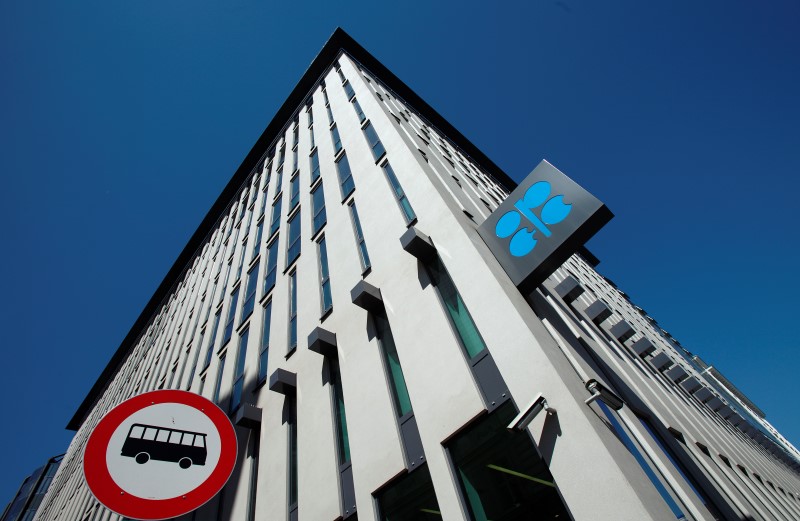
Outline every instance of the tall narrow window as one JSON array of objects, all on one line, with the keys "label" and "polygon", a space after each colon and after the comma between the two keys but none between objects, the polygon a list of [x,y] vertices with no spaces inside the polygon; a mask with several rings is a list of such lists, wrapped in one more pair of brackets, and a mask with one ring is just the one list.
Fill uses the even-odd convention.
[{"label": "tall narrow window", "polygon": [[221,309],[218,309],[213,320],[213,323],[210,338],[209,344],[207,349],[206,356],[203,367],[203,369],[207,368],[210,364],[212,358],[215,342],[216,337],[221,316]]},{"label": "tall narrow window", "polygon": [[[265,183],[265,184],[261,198],[259,214],[258,213],[259,217],[263,216],[265,213],[266,204],[267,200],[267,195],[266,191],[268,186],[269,185]],[[268,179],[267,182],[268,184]]]},{"label": "tall narrow window", "polygon": [[354,231],[356,241],[358,248],[362,271],[366,271],[371,265],[368,253],[356,206],[354,201],[350,201],[349,205]]},{"label": "tall narrow window", "polygon": [[439,294],[445,306],[452,324],[469,358],[473,359],[485,350],[486,346],[473,320],[453,282],[437,255],[427,266],[431,279]]},{"label": "tall narrow window", "polygon": [[377,337],[385,362],[387,371],[387,375],[390,381],[393,400],[397,416],[401,417],[412,411],[410,399],[393,337],[387,317],[382,313],[377,313],[373,317]]},{"label": "tall narrow window", "polygon": [[222,381],[224,370],[226,355],[226,353],[224,353],[220,356],[217,375],[214,389],[214,393],[212,399],[213,402],[219,405],[221,390]]},{"label": "tall narrow window", "polygon": [[263,234],[263,229],[264,221],[263,219],[258,223],[257,227],[255,241],[253,247],[253,251],[251,256],[251,260],[258,256],[260,250],[260,246]]},{"label": "tall narrow window", "polygon": [[319,262],[319,272],[320,276],[322,312],[323,313],[327,312],[332,306],[332,299],[329,274],[326,241],[324,234],[318,242]]},{"label": "tall narrow window", "polygon": [[271,222],[269,235],[271,236],[279,229],[280,223],[281,209],[281,205],[282,197],[279,197],[277,201],[273,205],[271,218]]},{"label": "tall narrow window", "polygon": [[301,212],[297,211],[289,220],[288,225],[289,230],[288,238],[287,261],[287,266],[291,265],[297,258],[300,254],[301,250],[301,242],[300,238],[301,232]]},{"label": "tall narrow window", "polygon": [[289,324],[288,322],[289,336],[288,351],[291,352],[295,350],[297,346],[297,271],[295,270],[289,274]]},{"label": "tall narrow window", "polygon": [[237,353],[232,390],[230,410],[235,412],[239,407],[241,403],[244,381],[247,350],[247,345],[249,337],[249,326],[241,333]]},{"label": "tall narrow window", "polygon": [[348,159],[345,152],[336,163],[338,176],[343,200],[351,193],[354,191],[355,187]]},{"label": "tall narrow window", "polygon": [[242,317],[240,323],[243,323],[251,314],[254,308],[256,291],[258,276],[259,263],[256,263],[249,272],[246,280],[245,299],[243,306]]},{"label": "tall narrow window", "polygon": [[[285,156],[285,142],[281,147],[279,151],[278,160],[277,170],[278,172],[282,172]],[[280,191],[280,183],[278,183],[278,187],[277,190]]]},{"label": "tall narrow window", "polygon": [[343,85],[348,101],[349,100],[355,97],[355,93],[353,88],[349,81],[345,81]]},{"label": "tall narrow window", "polygon": [[363,123],[366,119],[366,117],[361,107],[356,98],[353,98],[352,101],[353,106],[360,123]]},{"label": "tall narrow window", "polygon": [[290,198],[289,211],[295,208],[299,202],[299,174],[291,178],[290,184]]},{"label": "tall narrow window", "polygon": [[311,150],[314,150],[316,147],[314,131],[314,129],[312,125],[311,127],[309,127],[310,147]]},{"label": "tall narrow window", "polygon": [[223,338],[222,345],[225,345],[230,339],[232,335],[234,324],[234,320],[236,312],[238,301],[240,286],[239,285],[232,294],[230,305]]},{"label": "tall narrow window", "polygon": [[342,145],[341,140],[338,129],[335,125],[331,127],[331,134],[333,145],[334,151],[334,155],[338,154],[342,149]]},{"label": "tall narrow window", "polygon": [[372,151],[373,156],[376,161],[380,158],[385,154],[385,149],[382,144],[371,122],[368,122],[363,128],[363,132]]},{"label": "tall narrow window", "polygon": [[310,157],[311,181],[312,183],[318,179],[320,175],[320,166],[319,162],[318,151],[314,150]]},{"label": "tall narrow window", "polygon": [[237,267],[237,271],[235,280],[239,280],[241,276],[243,268],[245,256],[245,252],[247,251],[247,241],[246,238],[240,253],[239,260]]},{"label": "tall narrow window", "polygon": [[391,186],[396,199],[403,213],[407,223],[412,222],[416,217],[415,213],[412,208],[390,164],[387,161],[383,166],[384,172]]},{"label": "tall narrow window", "polygon": [[258,378],[259,383],[265,382],[268,374],[268,359],[270,339],[272,302],[270,299],[265,306],[259,355]]},{"label": "tall narrow window", "polygon": [[310,127],[313,125],[314,121],[312,107],[312,103],[313,102],[309,101],[306,108],[307,116],[307,126]]},{"label": "tall narrow window", "polygon": [[265,274],[263,294],[265,294],[273,288],[276,282],[277,268],[278,240],[277,236],[267,247],[267,262]]},{"label": "tall narrow window", "polygon": [[298,506],[298,455],[297,432],[297,407],[296,398],[288,398],[291,402],[289,409],[287,421],[288,435],[288,453],[289,459],[288,472],[289,476],[288,491],[288,497],[289,521],[296,521],[298,518],[297,514]]},{"label": "tall narrow window", "polygon": [[335,416],[337,440],[338,457],[340,466],[350,462],[350,455],[349,438],[346,420],[345,406],[344,402],[339,365],[337,360],[330,360],[331,385],[333,393]]},{"label": "tall narrow window", "polygon": [[316,234],[326,222],[326,214],[323,187],[322,183],[318,184],[312,193],[313,227],[313,233]]},{"label": "tall narrow window", "polygon": [[196,371],[201,349],[204,344],[205,329],[201,329],[198,340],[197,340],[195,352],[191,369],[189,375],[187,379],[186,390],[190,390]]}]

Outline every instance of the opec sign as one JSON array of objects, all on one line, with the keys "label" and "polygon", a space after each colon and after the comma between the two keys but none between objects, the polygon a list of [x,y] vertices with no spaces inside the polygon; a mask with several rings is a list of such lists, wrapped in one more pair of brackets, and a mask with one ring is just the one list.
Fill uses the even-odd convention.
[{"label": "opec sign", "polygon": [[508,197],[484,222],[477,230],[516,286],[524,293],[528,293],[541,283],[613,217],[611,211],[600,201],[546,161],[542,161],[518,186]]}]

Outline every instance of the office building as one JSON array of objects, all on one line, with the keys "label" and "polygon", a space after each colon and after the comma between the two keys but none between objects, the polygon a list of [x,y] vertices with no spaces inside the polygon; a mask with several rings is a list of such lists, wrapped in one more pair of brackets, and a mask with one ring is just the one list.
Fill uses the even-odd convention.
[{"label": "office building", "polygon": [[521,290],[509,277],[478,229],[508,197],[515,183],[416,94],[341,30],[337,30],[300,80],[206,216],[67,427],[77,432],[36,519],[45,520],[117,520],[90,492],[81,471],[82,450],[91,431],[107,411],[132,396],[156,389],[184,389],[214,400],[235,422],[240,454],[231,478],[216,497],[183,520],[487,520],[800,519],[800,454],[765,421],[763,413],[718,372],[687,350],[595,268],[597,260],[582,246],[566,253],[541,283]]},{"label": "office building", "polygon": [[44,496],[51,484],[54,476],[64,455],[60,455],[49,459],[46,464],[33,471],[30,476],[26,477],[14,497],[0,516],[0,521],[32,521]]}]

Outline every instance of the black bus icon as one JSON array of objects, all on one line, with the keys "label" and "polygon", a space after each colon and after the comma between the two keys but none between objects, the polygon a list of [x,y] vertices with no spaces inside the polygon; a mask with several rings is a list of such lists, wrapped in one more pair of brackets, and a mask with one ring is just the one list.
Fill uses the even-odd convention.
[{"label": "black bus icon", "polygon": [[205,465],[207,456],[206,439],[207,434],[164,427],[140,424],[133,424],[130,429],[121,449],[121,455],[134,458],[137,463],[142,464],[146,463],[151,459],[161,461],[178,463],[181,468],[186,469],[193,465]]}]

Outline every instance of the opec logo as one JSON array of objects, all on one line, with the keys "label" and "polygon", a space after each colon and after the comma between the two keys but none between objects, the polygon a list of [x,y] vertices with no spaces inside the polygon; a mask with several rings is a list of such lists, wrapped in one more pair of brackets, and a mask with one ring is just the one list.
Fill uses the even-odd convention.
[{"label": "opec logo", "polygon": [[[525,257],[536,247],[538,239],[534,237],[538,230],[545,238],[553,235],[547,225],[555,225],[563,221],[570,213],[572,205],[564,202],[564,195],[551,196],[551,184],[546,181],[539,181],[529,187],[522,199],[513,204],[516,211],[512,210],[502,215],[496,224],[494,232],[498,238],[503,239],[510,237],[509,250],[513,257]],[[523,224],[523,216],[531,223],[532,229],[528,229],[528,224]],[[538,209],[539,216],[533,211]]]}]

